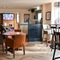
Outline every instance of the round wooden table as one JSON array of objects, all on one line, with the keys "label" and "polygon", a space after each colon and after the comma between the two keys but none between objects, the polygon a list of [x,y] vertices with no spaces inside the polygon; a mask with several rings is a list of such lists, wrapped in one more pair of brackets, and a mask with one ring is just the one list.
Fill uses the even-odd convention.
[{"label": "round wooden table", "polygon": [[27,33],[19,32],[10,32],[12,31],[3,33],[3,35],[8,36],[20,35],[23,35]]}]

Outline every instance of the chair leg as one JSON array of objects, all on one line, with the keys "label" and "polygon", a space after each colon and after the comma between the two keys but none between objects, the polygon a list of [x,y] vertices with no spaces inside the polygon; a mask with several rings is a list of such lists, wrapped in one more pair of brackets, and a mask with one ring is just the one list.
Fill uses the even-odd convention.
[{"label": "chair leg", "polygon": [[[51,46],[50,44],[51,50],[52,52],[52,44]],[[51,40],[50,43],[51,44]]]},{"label": "chair leg", "polygon": [[7,53],[7,45],[6,47],[6,55]]},{"label": "chair leg", "polygon": [[4,46],[2,42],[2,50],[4,53]]},{"label": "chair leg", "polygon": [[46,39],[46,46],[48,46],[48,39]]},{"label": "chair leg", "polygon": [[52,39],[50,43],[51,43],[51,52],[53,47],[54,41],[54,35],[52,35]]},{"label": "chair leg", "polygon": [[52,60],[55,60],[55,57],[54,59],[56,50],[56,43],[55,46],[53,56]]},{"label": "chair leg", "polygon": [[15,58],[15,49],[13,49],[13,58]]},{"label": "chair leg", "polygon": [[25,46],[23,46],[23,55],[25,55]]}]

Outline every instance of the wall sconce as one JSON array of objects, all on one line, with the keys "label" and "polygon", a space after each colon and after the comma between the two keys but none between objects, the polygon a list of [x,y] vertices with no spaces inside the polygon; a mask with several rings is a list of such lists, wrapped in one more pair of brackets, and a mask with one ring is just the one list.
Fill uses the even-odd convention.
[{"label": "wall sconce", "polygon": [[20,23],[19,18],[19,13],[17,13],[17,18],[16,22],[19,23]]}]

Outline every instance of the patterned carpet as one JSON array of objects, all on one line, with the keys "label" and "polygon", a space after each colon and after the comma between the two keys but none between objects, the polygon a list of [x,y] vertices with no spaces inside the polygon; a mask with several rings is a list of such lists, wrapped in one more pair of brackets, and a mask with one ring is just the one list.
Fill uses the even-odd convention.
[{"label": "patterned carpet", "polygon": [[1,45],[0,48],[0,60],[51,60],[52,54],[50,47],[47,47],[46,44],[42,44],[38,42],[32,43],[31,41],[30,43],[26,43],[26,48],[25,46],[26,52],[26,54],[24,56],[22,51],[15,51],[15,55],[16,55],[14,59],[13,58],[13,54],[9,52],[8,53],[7,55],[4,51],[4,54],[1,50]]}]

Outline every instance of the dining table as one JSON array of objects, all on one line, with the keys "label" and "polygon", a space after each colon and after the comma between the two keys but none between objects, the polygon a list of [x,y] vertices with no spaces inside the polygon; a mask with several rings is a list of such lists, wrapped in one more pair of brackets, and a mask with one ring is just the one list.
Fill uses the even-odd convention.
[{"label": "dining table", "polygon": [[9,31],[2,34],[6,36],[10,36],[21,35],[22,35],[27,33],[21,32],[17,32],[13,31],[15,32],[11,31]]}]

